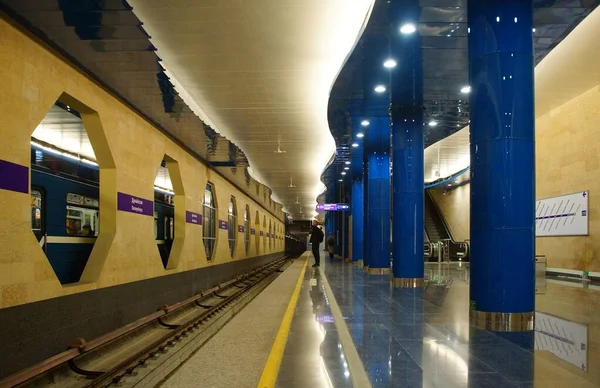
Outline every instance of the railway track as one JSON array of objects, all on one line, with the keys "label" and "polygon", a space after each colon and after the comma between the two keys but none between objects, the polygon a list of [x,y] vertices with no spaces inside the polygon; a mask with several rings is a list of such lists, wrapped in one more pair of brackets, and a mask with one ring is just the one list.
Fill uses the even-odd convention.
[{"label": "railway track", "polygon": [[291,261],[286,257],[262,266],[248,273],[173,305],[161,306],[158,311],[130,324],[89,342],[82,339],[74,339],[68,346],[68,350],[29,368],[0,381],[0,388],[11,387],[59,387],[63,388],[106,387],[156,387],[214,336],[220,329],[276,278]]}]

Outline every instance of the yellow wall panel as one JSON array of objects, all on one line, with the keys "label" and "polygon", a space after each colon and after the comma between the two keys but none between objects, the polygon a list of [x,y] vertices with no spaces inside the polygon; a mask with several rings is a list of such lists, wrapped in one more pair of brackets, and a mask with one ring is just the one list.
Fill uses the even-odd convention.
[{"label": "yellow wall panel", "polygon": [[[209,181],[214,184],[218,206],[218,220],[228,220],[229,197],[236,196],[238,211],[238,224],[242,224],[245,205],[250,204],[251,227],[266,232],[262,225],[262,218],[267,212],[259,204],[237,189],[223,177],[200,162],[125,105],[53,52],[5,20],[0,19],[0,57],[4,58],[0,71],[0,82],[3,86],[0,96],[0,132],[4,138],[0,145],[0,158],[27,167],[30,163],[30,135],[60,95],[89,108],[82,116],[100,165],[100,233],[80,283],[66,286],[61,285],[30,229],[30,198],[28,194],[0,190],[0,206],[3,210],[0,219],[0,308],[179,272],[265,254],[263,247],[258,252],[252,235],[248,255],[243,246],[244,233],[238,233],[238,243],[234,258],[230,255],[226,230],[217,229],[217,245],[212,264],[207,262],[204,251],[201,226],[184,223],[186,210],[201,214],[205,183]],[[176,239],[172,253],[176,259],[164,270],[155,241],[153,217],[116,210],[116,193],[121,192],[153,201],[153,183],[164,154],[174,160],[180,173],[182,193],[176,196]],[[242,172],[238,172],[241,187],[248,187]],[[255,211],[260,211],[261,227],[255,224]],[[270,205],[271,210],[280,212],[280,206]],[[269,205],[268,197],[260,202]],[[282,243],[279,248],[270,251],[283,251]]]}]

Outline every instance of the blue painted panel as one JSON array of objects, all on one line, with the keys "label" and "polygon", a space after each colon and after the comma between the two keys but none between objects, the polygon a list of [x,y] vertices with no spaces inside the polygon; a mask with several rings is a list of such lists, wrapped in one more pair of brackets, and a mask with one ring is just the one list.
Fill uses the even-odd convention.
[{"label": "blue painted panel", "polygon": [[58,243],[49,243],[46,248],[46,255],[61,284],[66,284],[75,283],[79,281],[93,248],[94,244],[80,244]]}]

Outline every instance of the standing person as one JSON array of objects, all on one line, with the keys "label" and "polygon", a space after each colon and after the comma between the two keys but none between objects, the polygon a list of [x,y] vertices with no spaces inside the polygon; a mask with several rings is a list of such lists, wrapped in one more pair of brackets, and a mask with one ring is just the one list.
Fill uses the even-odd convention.
[{"label": "standing person", "polygon": [[330,233],[328,237],[327,242],[329,256],[331,260],[334,258],[334,250],[335,240],[332,234]]},{"label": "standing person", "polygon": [[323,240],[324,234],[318,226],[318,222],[314,219],[312,223],[310,243],[312,244],[312,252],[315,259],[315,263],[312,267],[320,267],[320,258],[319,245]]}]

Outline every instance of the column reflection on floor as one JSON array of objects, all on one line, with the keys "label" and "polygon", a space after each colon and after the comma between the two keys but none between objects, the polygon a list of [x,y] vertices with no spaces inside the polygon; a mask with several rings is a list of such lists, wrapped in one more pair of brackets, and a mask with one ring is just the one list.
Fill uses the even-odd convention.
[{"label": "column reflection on floor", "polygon": [[[276,384],[277,387],[352,387],[349,369],[338,336],[329,304],[319,273],[320,268],[311,268],[306,271],[299,298],[290,330]],[[323,262],[330,259],[325,257],[322,261],[322,266],[327,265]]]},{"label": "column reflection on floor", "polygon": [[[348,264],[333,262],[323,268],[369,377],[374,387],[551,387],[598,387],[600,372],[594,368],[593,360],[587,360],[587,368],[576,367],[571,359],[566,361],[547,352],[535,352],[532,332],[527,337],[502,334],[478,329],[469,325],[469,279],[468,264],[448,263],[427,265],[425,275],[429,280],[424,289],[391,289],[388,276],[371,276]],[[592,309],[600,304],[600,293],[590,290],[583,290],[568,295],[570,290],[549,284],[548,295],[537,295],[547,314],[559,315],[566,305],[578,315],[588,320],[591,333],[600,326],[600,309]],[[597,341],[591,337],[589,353],[594,358],[598,352]],[[584,300],[591,307],[584,315],[582,307],[577,298]],[[585,297],[578,293],[588,291]],[[536,343],[536,348],[540,349],[542,345]],[[576,310],[572,305],[580,306]]]}]

